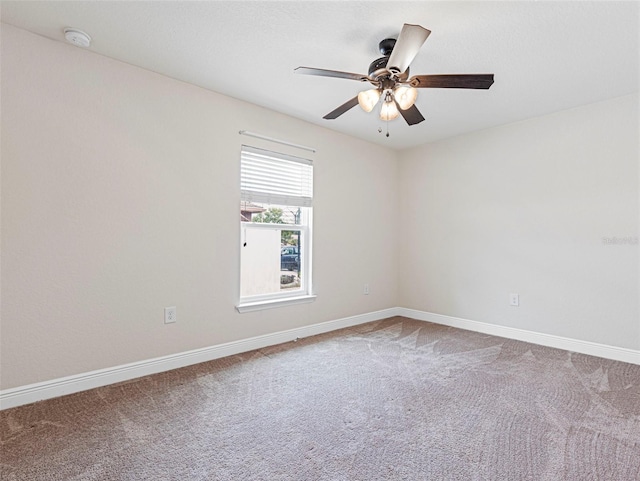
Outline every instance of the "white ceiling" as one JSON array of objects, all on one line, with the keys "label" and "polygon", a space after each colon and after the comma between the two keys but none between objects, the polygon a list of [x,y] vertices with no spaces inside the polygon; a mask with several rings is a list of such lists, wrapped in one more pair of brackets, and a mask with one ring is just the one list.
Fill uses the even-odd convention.
[{"label": "white ceiling", "polygon": [[[439,1],[402,2],[398,1],[264,1],[142,2],[106,1],[1,1],[1,21],[62,42],[64,28],[70,26],[84,30],[93,37],[91,51],[364,139],[399,149],[635,92],[638,88],[640,3],[636,2],[529,1],[471,2]],[[378,127],[387,128],[374,112],[367,114],[356,107],[335,120],[325,120],[321,117],[368,86],[357,81],[293,74],[298,65],[367,74],[368,63],[381,56],[377,50],[380,39],[397,36],[404,23],[419,24],[433,31],[411,65],[411,74],[464,73],[495,73],[495,84],[488,90],[422,89],[416,104],[427,120],[409,128],[401,118],[389,123],[390,138],[378,133]]]}]

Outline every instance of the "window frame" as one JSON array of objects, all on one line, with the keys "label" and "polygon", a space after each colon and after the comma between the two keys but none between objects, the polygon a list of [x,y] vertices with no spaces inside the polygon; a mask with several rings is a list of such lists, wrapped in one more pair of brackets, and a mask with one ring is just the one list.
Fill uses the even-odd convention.
[{"label": "window frame", "polygon": [[[302,222],[295,224],[278,224],[255,222],[244,222],[240,219],[240,266],[242,266],[242,248],[245,229],[273,229],[281,231],[300,231],[300,236],[298,248],[300,255],[300,287],[291,292],[278,292],[246,296],[242,296],[242,274],[240,274],[239,291],[239,299],[236,309],[241,313],[305,303],[314,301],[316,297],[313,293],[312,284],[312,229],[313,207],[311,198],[300,198],[299,202],[304,204],[287,203],[278,205],[289,205],[303,208]],[[245,145],[241,147],[241,202],[254,202],[267,205],[271,202],[263,202],[263,193],[245,192],[242,188],[243,184],[242,177],[242,161],[245,148],[252,152],[263,151],[280,160],[290,162],[295,162],[299,159],[305,162],[298,162],[311,166],[310,180],[313,184],[313,162],[309,159],[298,158],[290,155]]]}]

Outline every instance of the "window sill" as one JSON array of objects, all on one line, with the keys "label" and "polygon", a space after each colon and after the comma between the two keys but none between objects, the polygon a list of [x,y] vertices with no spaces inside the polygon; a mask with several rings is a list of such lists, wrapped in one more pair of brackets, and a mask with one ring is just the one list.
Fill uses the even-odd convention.
[{"label": "window sill", "polygon": [[312,302],[316,300],[317,295],[305,295],[302,296],[268,300],[239,304],[236,308],[239,313],[243,313],[261,310],[288,306]]}]

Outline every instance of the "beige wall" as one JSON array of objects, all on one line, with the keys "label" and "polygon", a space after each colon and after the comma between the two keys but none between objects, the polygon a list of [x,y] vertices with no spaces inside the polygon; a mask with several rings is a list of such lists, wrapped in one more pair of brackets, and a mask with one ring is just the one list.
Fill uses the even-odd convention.
[{"label": "beige wall", "polygon": [[[398,206],[396,153],[319,127],[2,24],[1,62],[2,140],[1,388],[5,389],[56,378],[392,307],[396,305],[397,265],[394,253]],[[314,284],[318,297],[315,303],[244,314],[234,311],[239,297],[239,156],[241,143],[301,155],[299,151],[238,135],[242,128],[319,149],[309,156],[315,161]],[[177,324],[163,325],[163,307],[177,305]],[[370,283],[372,295],[362,296],[362,284]]]},{"label": "beige wall", "polygon": [[[638,185],[639,144],[638,95],[633,95],[442,141],[401,153],[400,184],[403,233],[399,304],[404,307],[621,347],[640,349],[640,333],[638,272],[639,268],[638,245],[605,245],[603,238],[637,238],[639,222]],[[521,307],[509,307],[509,296],[511,292],[520,294]]]},{"label": "beige wall", "polygon": [[[2,24],[1,81],[2,224],[0,358],[2,372],[0,388],[5,389],[396,306],[400,306],[623,347],[640,348],[638,246],[602,244],[603,237],[638,237],[638,97],[630,96],[464,136],[397,153],[292,118],[10,27]],[[237,135],[241,128],[319,148],[315,155],[314,289],[318,297],[314,303],[239,315],[234,309],[239,297],[239,155],[241,142],[300,156],[298,151]],[[177,305],[178,323],[163,324],[163,307]],[[520,293],[520,308],[508,307],[508,293]],[[364,283],[370,284],[371,296],[361,295]]]}]

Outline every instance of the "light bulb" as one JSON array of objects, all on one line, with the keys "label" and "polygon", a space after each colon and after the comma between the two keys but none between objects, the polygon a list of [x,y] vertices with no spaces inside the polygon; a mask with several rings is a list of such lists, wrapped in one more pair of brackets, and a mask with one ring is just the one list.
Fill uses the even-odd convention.
[{"label": "light bulb", "polygon": [[380,119],[384,121],[389,121],[394,119],[399,116],[399,112],[393,100],[383,102],[380,113]]},{"label": "light bulb", "polygon": [[380,97],[380,91],[377,89],[371,89],[369,90],[360,92],[358,95],[358,102],[362,109],[366,112],[371,112],[377,103]]},{"label": "light bulb", "polygon": [[398,87],[394,92],[394,96],[399,105],[402,110],[405,110],[413,106],[417,98],[418,92],[416,88],[410,87]]}]

